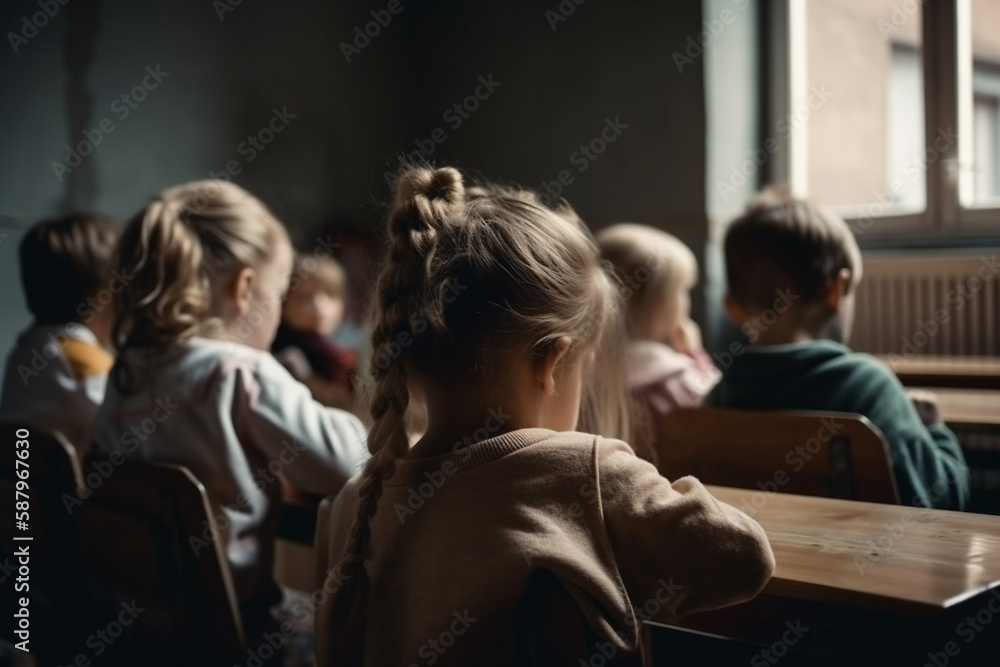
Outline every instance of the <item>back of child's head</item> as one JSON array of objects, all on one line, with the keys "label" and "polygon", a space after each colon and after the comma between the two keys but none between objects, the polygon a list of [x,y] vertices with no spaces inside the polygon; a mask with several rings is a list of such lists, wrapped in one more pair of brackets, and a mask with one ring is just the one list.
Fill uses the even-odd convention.
[{"label": "back of child's head", "polygon": [[108,219],[90,214],[78,213],[43,221],[31,227],[22,239],[19,250],[22,283],[28,307],[38,324],[61,324],[79,320],[87,300],[100,290],[110,280],[114,255],[114,247],[119,235],[119,228]]},{"label": "back of child's head", "polygon": [[133,347],[165,348],[195,335],[220,335],[219,296],[241,270],[248,267],[260,271],[272,266],[278,257],[291,254],[286,230],[262,202],[238,186],[225,181],[198,181],[164,190],[128,222],[120,243],[119,262],[122,272],[130,281],[122,296],[121,308],[115,322],[114,333],[123,350]]},{"label": "back of child's head", "polygon": [[[372,342],[371,415],[375,423],[371,443],[378,448],[384,422],[398,429],[399,408],[405,409],[407,369],[425,379],[450,385],[479,383],[489,387],[506,368],[507,354],[543,353],[561,337],[571,338],[571,356],[591,348],[603,339],[612,340],[619,305],[612,282],[600,266],[595,246],[586,228],[532,200],[530,192],[482,185],[469,197],[462,175],[453,168],[404,170],[397,181],[388,219],[388,248],[376,288]],[[412,343],[400,348],[399,335],[411,335]]]},{"label": "back of child's head", "polygon": [[342,321],[347,297],[346,273],[340,263],[330,256],[315,257],[307,254],[297,254],[293,263],[292,274],[287,295],[282,310],[282,320],[285,325],[293,330],[316,334],[326,337],[331,335]]},{"label": "back of child's head", "polygon": [[596,239],[603,255],[611,264],[618,277],[627,307],[626,316],[629,335],[637,340],[649,338],[652,323],[664,311],[674,313],[684,293],[697,282],[698,270],[697,261],[691,250],[677,238],[663,231],[644,225],[621,222],[597,232]]},{"label": "back of child's head", "polygon": [[[453,168],[410,168],[399,174],[388,216],[388,246],[374,296],[369,412],[373,422],[368,441],[372,455],[359,490],[358,516],[350,534],[341,567],[350,570],[348,583],[337,593],[334,615],[363,625],[364,604],[355,605],[355,597],[368,589],[362,564],[368,549],[369,521],[374,514],[383,481],[409,449],[404,417],[409,399],[407,386],[411,372],[425,382],[472,392],[478,384],[484,388],[503,379],[513,355],[544,354],[564,336],[571,340],[569,355],[579,355],[618,341],[616,325],[620,320],[617,289],[602,268],[595,245],[586,228],[538,203],[529,192],[490,185],[467,189],[462,175]],[[600,431],[598,408],[608,408],[604,420],[618,422],[609,428],[624,430],[623,391],[615,391],[612,374],[602,374],[603,387],[615,393],[620,401],[614,405],[592,390],[582,410],[580,427]]]},{"label": "back of child's head", "polygon": [[793,197],[785,188],[773,188],[764,191],[750,202],[742,216],[732,222],[726,234],[724,243],[729,295],[750,314],[772,307],[780,292],[789,291],[799,308],[820,302],[841,271],[846,268],[851,274],[849,288],[856,286],[861,277],[862,266],[860,250],[847,224],[837,215],[806,200]]},{"label": "back of child's head", "polygon": [[311,283],[331,296],[342,298],[346,296],[347,283],[344,268],[337,260],[329,256],[316,257],[308,254],[296,253],[292,268],[292,281],[289,287],[289,293],[293,292],[306,284]]}]

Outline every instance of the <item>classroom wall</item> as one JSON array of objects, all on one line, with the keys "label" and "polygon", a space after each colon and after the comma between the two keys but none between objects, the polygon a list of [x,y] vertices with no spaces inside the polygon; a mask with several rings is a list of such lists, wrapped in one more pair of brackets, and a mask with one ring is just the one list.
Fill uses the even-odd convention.
[{"label": "classroom wall", "polygon": [[[455,164],[495,179],[519,182],[568,198],[594,227],[618,220],[649,222],[678,234],[703,256],[709,239],[706,206],[706,110],[703,56],[679,68],[674,56],[704,29],[700,3],[617,3],[515,0],[509,3],[401,2],[401,10],[360,47],[348,47],[375,12],[386,21],[385,3],[301,1],[261,3],[185,0],[127,3],[72,0],[15,53],[8,47],[0,73],[0,141],[7,149],[0,174],[0,226],[17,229],[60,209],[83,206],[124,219],[164,185],[233,171],[233,179],[265,199],[304,242],[322,224],[337,220],[375,229],[379,223],[379,206],[388,191],[384,176],[401,154]],[[114,126],[78,167],[57,177],[51,163],[66,161],[66,144],[79,142],[103,121]],[[6,349],[27,321],[17,290],[10,289],[0,319],[0,348]],[[271,122],[274,107],[296,115],[260,152],[243,142]],[[17,0],[0,8],[0,27],[17,32],[38,3]],[[0,241],[0,259],[8,286],[16,249],[13,237]],[[134,92],[146,99],[127,110],[121,95]],[[704,315],[704,296],[696,299],[695,313]],[[589,144],[600,154],[580,151]]]},{"label": "classroom wall", "polygon": [[[508,3],[441,2],[414,7],[407,15],[407,40],[419,55],[411,60],[413,85],[424,99],[413,139],[420,139],[441,125],[446,109],[473,93],[479,76],[491,76],[503,83],[438,147],[433,157],[467,164],[495,177],[511,179],[567,198],[595,226],[613,220],[649,220],[674,216],[700,217],[704,212],[704,90],[700,60],[679,73],[670,54],[698,31],[702,16],[698,3],[531,2],[519,0]],[[602,153],[589,156],[580,149],[599,137],[609,121],[622,123]],[[574,8],[570,15],[557,14],[559,8]],[[568,172],[565,186],[557,182],[563,171]]]},{"label": "classroom wall", "polygon": [[[240,3],[219,16],[212,1],[182,0],[130,3],[75,0],[64,6],[15,51],[8,38],[0,49],[0,141],[5,155],[0,164],[0,235],[0,275],[6,288],[0,325],[0,349],[6,350],[29,321],[17,276],[17,244],[22,229],[41,217],[72,208],[93,209],[124,220],[164,186],[230,171],[234,180],[262,197],[301,238],[327,220],[374,220],[373,201],[382,195],[384,162],[409,135],[400,88],[395,86],[403,43],[399,29],[348,67],[337,46],[368,13],[366,3]],[[18,0],[0,8],[0,29],[18,34],[39,10],[37,3]],[[246,141],[270,124],[276,108],[296,116],[259,151]],[[86,130],[96,145],[72,171],[55,173],[52,162],[67,163],[67,145],[87,140]]]}]

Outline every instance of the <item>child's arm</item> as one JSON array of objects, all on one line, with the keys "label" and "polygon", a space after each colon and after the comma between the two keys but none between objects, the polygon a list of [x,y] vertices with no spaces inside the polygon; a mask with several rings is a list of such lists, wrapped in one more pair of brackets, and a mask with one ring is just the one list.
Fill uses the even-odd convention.
[{"label": "child's arm", "polygon": [[922,422],[926,426],[943,425],[943,421],[938,403],[937,396],[934,392],[922,389],[907,389],[906,394],[914,406]]},{"label": "child's arm", "polygon": [[694,477],[685,477],[670,483],[650,464],[637,458],[622,442],[597,439],[597,462],[602,508],[611,546],[633,607],[640,608],[649,600],[655,599],[661,608],[660,617],[669,620],[697,611],[717,608],[751,599],[758,594],[773,573],[774,557],[763,529],[747,515],[717,500]]},{"label": "child's arm", "polygon": [[352,475],[359,471],[368,457],[365,430],[356,416],[342,410],[325,407],[313,399],[308,389],[294,378],[271,355],[259,355],[251,369],[243,369],[237,374],[235,396],[234,417],[241,439],[246,438],[268,458],[271,474],[280,474],[302,491],[326,495],[337,492]]},{"label": "child's arm", "polygon": [[703,347],[700,329],[697,324],[689,318],[685,318],[676,326],[669,342],[676,351],[687,356],[693,361],[682,373],[679,379],[685,395],[679,397],[678,404],[685,407],[695,407],[701,405],[704,398],[719,381],[721,374],[714,365],[710,356]]},{"label": "child's arm", "polygon": [[684,318],[675,325],[667,342],[677,351],[692,357],[696,357],[699,352],[704,354],[701,332],[699,327],[696,322],[689,318]]},{"label": "child's arm", "polygon": [[844,388],[853,392],[862,406],[858,411],[865,415],[882,430],[888,443],[901,502],[910,505],[947,509],[962,509],[967,505],[969,494],[969,474],[961,448],[954,434],[942,423],[926,425],[897,377],[886,367],[875,359],[871,361],[865,377],[859,377]]}]

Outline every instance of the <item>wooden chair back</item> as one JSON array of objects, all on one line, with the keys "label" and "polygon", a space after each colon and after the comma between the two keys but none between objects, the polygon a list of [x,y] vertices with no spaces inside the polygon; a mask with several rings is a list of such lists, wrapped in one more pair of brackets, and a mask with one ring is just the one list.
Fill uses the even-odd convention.
[{"label": "wooden chair back", "polygon": [[899,500],[886,441],[880,430],[862,415],[848,413],[791,411],[743,411],[700,408],[675,409],[663,420],[655,447],[658,469],[669,479],[691,474],[708,484],[875,502],[899,504]]},{"label": "wooden chair back", "polygon": [[[63,584],[66,565],[51,559],[67,560],[77,551],[72,513],[73,501],[83,486],[81,467],[74,447],[60,433],[47,431],[22,424],[3,422],[0,426],[0,438],[6,453],[0,460],[0,492],[11,510],[1,513],[0,528],[4,542],[4,548],[14,550],[16,536],[31,536],[32,552],[44,557],[32,560],[31,584],[44,590]],[[17,528],[15,510],[19,501],[28,503],[27,531]],[[16,495],[19,480],[28,498]],[[16,442],[27,441],[27,446],[18,447]],[[26,452],[26,458],[19,458],[20,451]]]},{"label": "wooden chair back", "polygon": [[138,461],[121,461],[78,510],[80,540],[91,584],[106,606],[119,610],[133,602],[142,609],[129,628],[129,644],[139,648],[147,658],[155,656],[163,665],[178,659],[177,664],[226,664],[247,659],[240,612],[223,541],[212,517],[214,513],[202,484],[184,466]]},{"label": "wooden chair back", "polygon": [[[1,422],[0,427],[0,442],[5,453],[0,459],[0,495],[4,500],[5,511],[0,514],[0,571],[5,573],[10,592],[2,607],[6,618],[15,599],[30,597],[32,651],[41,662],[54,664],[75,658],[87,636],[86,629],[93,633],[92,616],[99,609],[88,594],[73,512],[84,492],[81,466],[75,448],[62,434],[21,423]],[[30,559],[30,590],[15,594],[13,586],[19,560],[15,553],[26,545]],[[26,530],[18,526],[20,502],[26,502]],[[14,539],[30,536],[30,540]],[[22,459],[18,452],[27,452]]]},{"label": "wooden chair back", "polygon": [[332,506],[337,494],[323,498],[317,509],[316,534],[314,544],[316,589],[321,588],[326,580],[327,572],[330,566],[329,560],[330,556],[329,550],[330,542],[330,526],[332,511]]}]

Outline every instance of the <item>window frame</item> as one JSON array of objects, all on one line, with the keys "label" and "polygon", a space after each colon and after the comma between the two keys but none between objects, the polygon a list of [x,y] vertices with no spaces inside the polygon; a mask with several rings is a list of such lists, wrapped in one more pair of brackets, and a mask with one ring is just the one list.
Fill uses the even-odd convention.
[{"label": "window frame", "polygon": [[[994,200],[981,206],[965,206],[961,202],[970,201],[975,178],[971,163],[973,152],[973,104],[970,0],[935,0],[920,3],[921,20],[925,147],[932,147],[940,129],[956,128],[957,140],[939,151],[940,157],[924,169],[926,193],[925,208],[921,211],[867,216],[840,210],[862,245],[926,245],[947,242],[965,243],[983,241],[995,244],[1000,233],[1000,208]],[[767,30],[769,34],[766,51],[770,76],[764,96],[765,116],[770,127],[807,102],[806,0],[784,0],[765,4]],[[808,126],[791,127],[788,137],[781,137],[768,173],[770,182],[787,184],[794,195],[808,196]],[[873,202],[855,208],[874,206]]]}]

